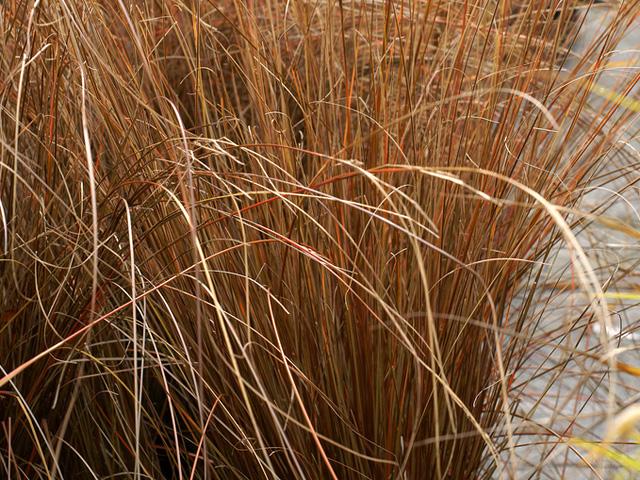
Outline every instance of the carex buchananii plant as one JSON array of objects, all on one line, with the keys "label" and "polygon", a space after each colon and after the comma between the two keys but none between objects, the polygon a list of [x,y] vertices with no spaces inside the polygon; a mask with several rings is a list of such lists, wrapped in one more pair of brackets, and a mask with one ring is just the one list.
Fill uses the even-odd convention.
[{"label": "carex buchananii plant", "polygon": [[588,106],[594,70],[639,12],[637,0],[617,4],[615,20],[579,62],[566,65],[588,1],[524,0],[285,1],[227,0],[5,0],[0,7],[0,398],[0,474],[3,478],[350,479],[464,479],[517,476],[511,385],[532,332],[526,308],[511,308],[534,300],[544,259],[560,241],[574,245],[580,286],[594,298],[592,310],[606,318],[597,282],[574,237],[568,215],[612,141],[628,124],[628,114],[607,125],[599,119],[624,109],[615,97],[603,103],[599,117]]}]

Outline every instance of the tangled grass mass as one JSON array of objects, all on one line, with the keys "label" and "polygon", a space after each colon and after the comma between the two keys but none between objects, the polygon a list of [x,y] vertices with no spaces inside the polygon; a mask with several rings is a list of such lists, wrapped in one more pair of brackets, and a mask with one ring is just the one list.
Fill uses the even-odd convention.
[{"label": "tangled grass mass", "polygon": [[[562,478],[576,467],[585,478],[634,477],[633,426],[636,417],[618,415],[635,400],[619,390],[638,376],[640,360],[621,338],[638,327],[633,323],[614,331],[619,310],[637,302],[638,219],[607,216],[605,207],[620,197],[632,213],[637,204],[638,63],[632,52],[622,60],[614,57],[621,39],[637,26],[640,1],[535,0],[3,0],[0,11],[0,479],[425,479]],[[560,387],[569,400],[595,394],[584,401],[601,412],[593,428],[581,428],[580,410],[553,404],[563,426],[537,414],[552,385],[558,386],[571,377],[575,387]],[[553,299],[572,294],[580,310],[559,321]],[[592,11],[608,12],[598,34],[583,35]],[[618,244],[588,243],[587,230],[619,236]],[[585,199],[592,188],[607,189],[607,200],[588,207]],[[534,459],[523,457],[533,443],[545,446]],[[605,72],[619,72],[615,81],[601,82]],[[549,374],[549,389],[538,383]]]}]

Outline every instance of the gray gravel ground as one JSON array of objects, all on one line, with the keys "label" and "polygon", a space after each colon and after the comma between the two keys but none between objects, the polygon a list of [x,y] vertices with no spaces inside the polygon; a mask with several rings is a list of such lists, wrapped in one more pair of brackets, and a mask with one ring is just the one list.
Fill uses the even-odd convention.
[{"label": "gray gravel ground", "polygon": [[[640,472],[622,471],[616,462],[594,462],[594,471],[586,465],[584,457],[589,450],[569,442],[569,438],[601,440],[605,434],[610,394],[614,395],[616,413],[628,406],[640,402],[640,378],[623,372],[610,377],[601,361],[571,352],[577,351],[602,355],[602,327],[586,308],[586,296],[578,289],[562,291],[550,289],[543,292],[534,320],[539,319],[539,348],[533,348],[522,375],[517,378],[516,385],[521,385],[516,395],[520,402],[515,423],[522,434],[516,437],[517,479],[601,478],[608,479],[640,478]],[[597,212],[615,218],[640,230],[640,185],[622,189],[631,182],[640,180],[640,115],[632,106],[620,111],[631,115],[626,121],[629,129],[618,139],[617,150],[608,155],[600,177],[594,180],[581,205],[581,210]],[[614,278],[619,290],[640,290],[640,244],[638,240],[598,224],[594,224],[578,234],[578,239],[588,255],[603,286]],[[636,300],[608,299],[614,325],[609,334],[615,341],[617,359],[640,368],[640,302]],[[636,75],[640,69],[640,22],[631,27],[609,56],[610,66],[598,78],[598,84],[611,90],[620,91],[620,83]],[[597,6],[586,17],[585,26],[573,50],[578,54],[586,50],[613,17],[605,7]],[[547,273],[549,282],[559,279],[570,283],[575,273],[571,265],[571,253],[566,246],[560,246],[556,252]],[[640,446],[628,445],[616,448],[640,459]],[[594,94],[590,102],[595,111],[602,103],[601,96]],[[640,101],[640,88],[635,88],[627,97]],[[626,172],[624,177],[611,182],[607,177],[622,172]],[[509,478],[507,470],[497,473],[497,478]],[[627,61],[627,67],[621,67],[614,62]]]}]

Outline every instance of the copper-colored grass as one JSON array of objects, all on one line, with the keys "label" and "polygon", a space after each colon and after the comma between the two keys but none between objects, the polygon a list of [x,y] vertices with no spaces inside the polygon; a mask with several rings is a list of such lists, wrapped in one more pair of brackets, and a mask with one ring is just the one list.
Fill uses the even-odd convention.
[{"label": "copper-colored grass", "polygon": [[[601,118],[620,110],[619,102],[606,102],[599,118],[587,108],[592,75],[583,74],[636,18],[638,2],[625,1],[615,22],[576,68],[564,67],[588,1],[307,1],[5,0],[0,7],[0,195],[2,209],[0,272],[0,477],[6,478],[276,478],[467,479],[517,475],[510,387],[529,339],[535,334],[527,308],[512,308],[534,300],[543,263],[557,242],[573,242],[569,214],[627,117],[604,127]],[[604,319],[592,273],[578,255],[578,287],[594,295],[593,310]]]}]

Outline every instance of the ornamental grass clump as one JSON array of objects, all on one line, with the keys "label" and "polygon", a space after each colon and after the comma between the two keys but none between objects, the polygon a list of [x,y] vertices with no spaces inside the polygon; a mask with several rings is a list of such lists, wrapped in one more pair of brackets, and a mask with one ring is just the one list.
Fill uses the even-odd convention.
[{"label": "ornamental grass clump", "polygon": [[623,2],[611,24],[580,62],[567,64],[589,1],[307,1],[6,0],[0,8],[0,215],[2,229],[0,267],[0,476],[11,478],[281,478],[515,478],[518,468],[511,388],[535,330],[529,315],[546,259],[560,243],[569,245],[575,257],[576,283],[588,294],[596,321],[608,322],[601,288],[574,234],[574,211],[587,183],[629,120],[616,96],[602,103],[598,116],[588,107],[596,70],[638,13],[638,2]]}]

